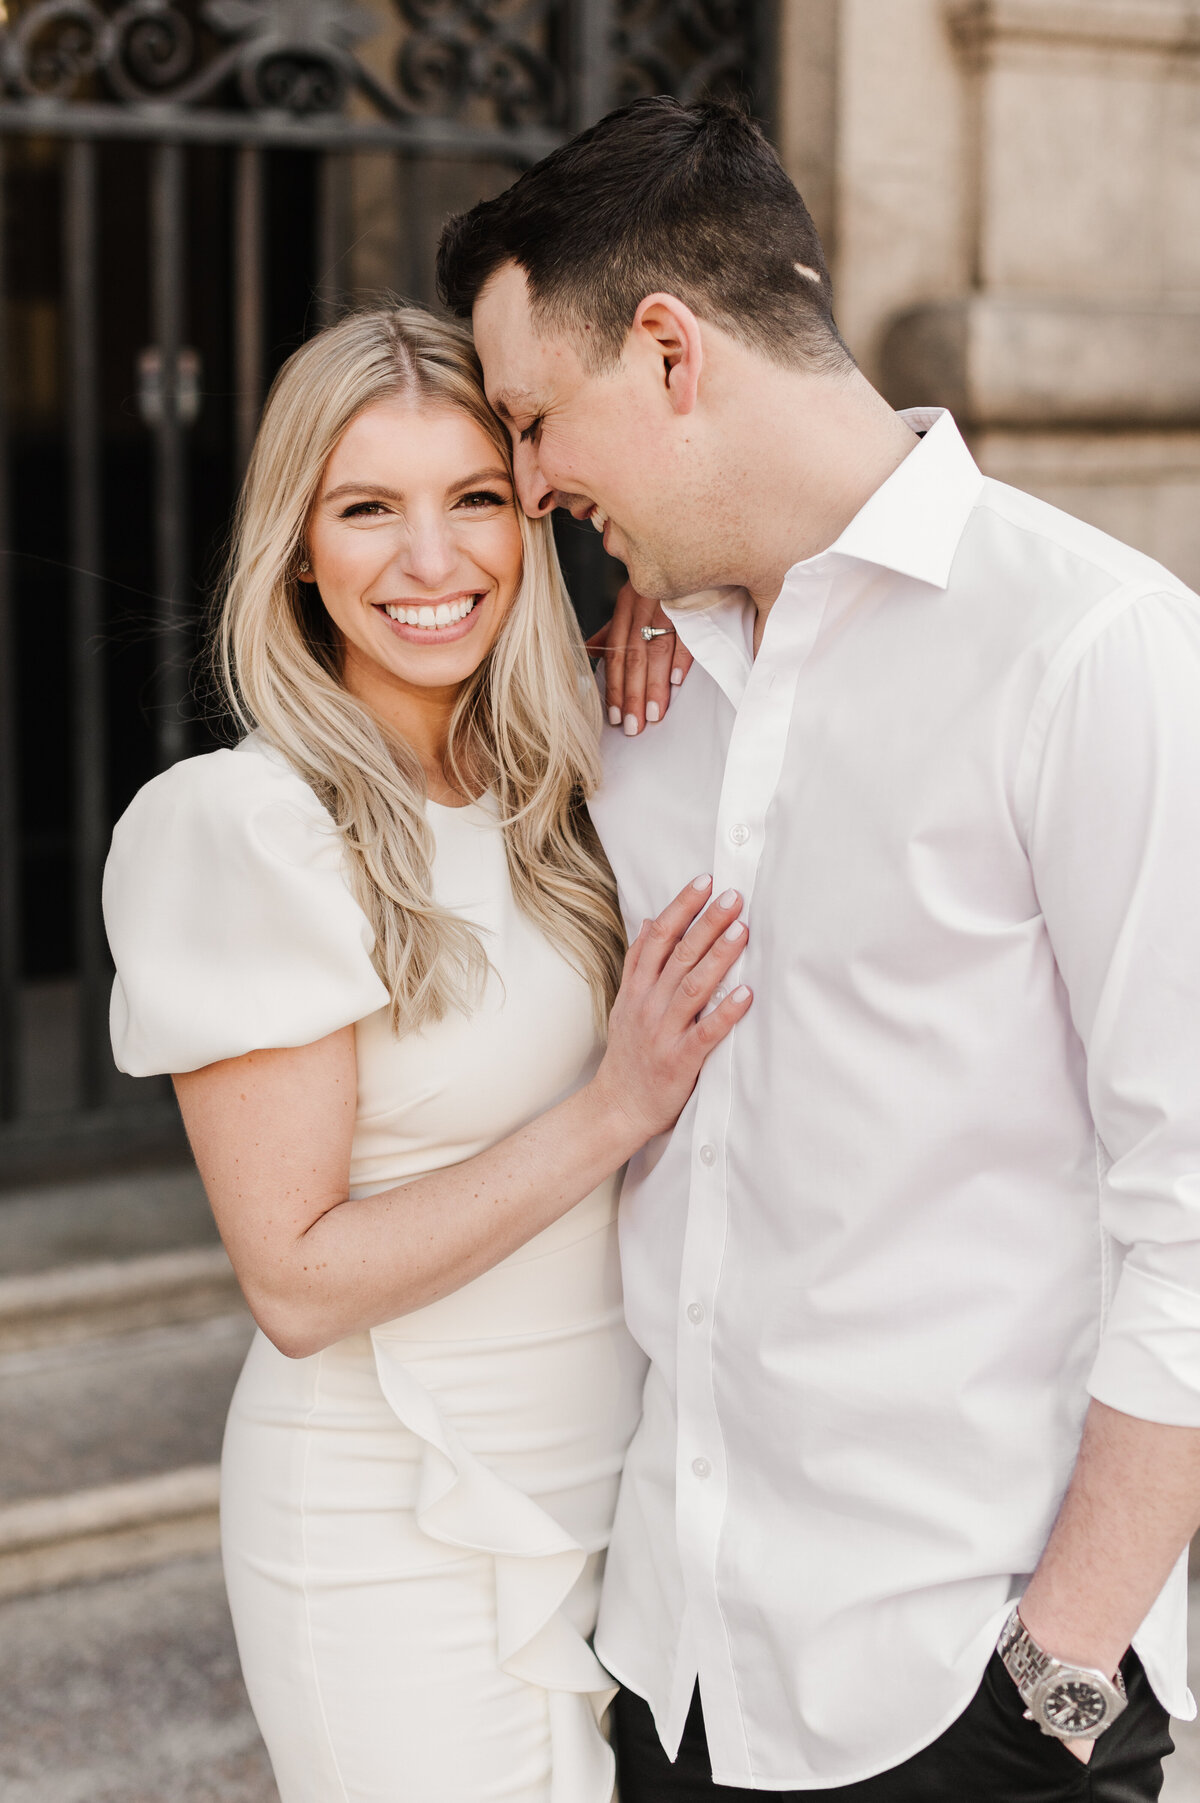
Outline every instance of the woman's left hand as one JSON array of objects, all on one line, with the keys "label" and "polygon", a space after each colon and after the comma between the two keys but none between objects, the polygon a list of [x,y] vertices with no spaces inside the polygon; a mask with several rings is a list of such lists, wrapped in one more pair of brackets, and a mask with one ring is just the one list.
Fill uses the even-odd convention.
[{"label": "woman's left hand", "polygon": [[[693,661],[658,602],[641,595],[627,582],[619,592],[612,620],[589,640],[586,647],[594,655],[603,655],[605,664],[605,704],[610,724],[623,728],[627,735],[636,736],[647,722],[661,721],[669,705],[672,688],[682,683]],[[642,637],[643,626],[661,634],[648,641]]]}]

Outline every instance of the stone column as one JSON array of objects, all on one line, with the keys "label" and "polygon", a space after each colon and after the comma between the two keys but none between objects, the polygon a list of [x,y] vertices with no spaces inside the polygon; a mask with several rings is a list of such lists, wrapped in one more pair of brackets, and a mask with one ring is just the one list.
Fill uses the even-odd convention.
[{"label": "stone column", "polygon": [[[780,144],[801,186],[814,181],[813,119],[828,119],[832,194],[823,225],[832,243],[839,323],[865,371],[897,405],[937,401],[953,408],[986,471],[1038,493],[1142,548],[1200,587],[1200,13],[1191,0],[885,0],[784,1]],[[803,97],[829,68],[824,97],[815,109]],[[832,55],[821,47],[831,13],[836,25]]]}]

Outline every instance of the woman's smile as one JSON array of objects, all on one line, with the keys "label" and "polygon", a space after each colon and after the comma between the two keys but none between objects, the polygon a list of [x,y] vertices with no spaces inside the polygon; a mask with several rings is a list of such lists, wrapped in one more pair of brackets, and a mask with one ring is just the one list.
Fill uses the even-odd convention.
[{"label": "woman's smile", "polygon": [[478,622],[487,599],[487,591],[462,592],[429,599],[406,597],[394,602],[371,604],[384,619],[388,630],[409,643],[442,645],[465,637]]}]

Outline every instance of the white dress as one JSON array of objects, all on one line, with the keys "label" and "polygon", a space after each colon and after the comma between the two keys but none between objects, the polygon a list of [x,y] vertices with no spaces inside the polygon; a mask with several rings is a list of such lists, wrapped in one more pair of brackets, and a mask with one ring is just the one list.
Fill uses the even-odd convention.
[{"label": "white dress", "polygon": [[[445,1299],[296,1361],[256,1335],[231,1406],[223,1457],[221,1542],[244,1677],[286,1803],[610,1803],[614,1764],[600,1725],[614,1687],[589,1645],[622,1459],[639,1414],[644,1362],[623,1326],[615,1231],[615,1178],[495,1268]],[[116,828],[105,883],[105,912],[117,970],[111,1020],[117,1065],[135,1075],[184,1071],[257,1048],[305,1044],[355,1022],[359,1085],[349,1193],[358,1198],[474,1155],[561,1099],[590,1075],[599,1054],[586,984],[515,906],[500,829],[486,805],[431,809],[436,897],[482,928],[492,971],[478,1009],[397,1040],[388,1026],[385,990],[370,961],[371,931],[344,878],[340,842],[317,798],[255,735],[237,748],[182,762],[142,790]]]}]

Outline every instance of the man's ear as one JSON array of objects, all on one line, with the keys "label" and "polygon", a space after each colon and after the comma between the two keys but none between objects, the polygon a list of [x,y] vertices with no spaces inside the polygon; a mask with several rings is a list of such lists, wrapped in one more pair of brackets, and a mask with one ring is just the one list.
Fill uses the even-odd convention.
[{"label": "man's ear", "polygon": [[703,348],[700,324],[693,312],[676,297],[667,293],[655,293],[644,298],[636,311],[631,330],[634,341],[660,364],[663,388],[672,407],[679,414],[690,413],[696,405],[703,358]]}]

